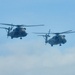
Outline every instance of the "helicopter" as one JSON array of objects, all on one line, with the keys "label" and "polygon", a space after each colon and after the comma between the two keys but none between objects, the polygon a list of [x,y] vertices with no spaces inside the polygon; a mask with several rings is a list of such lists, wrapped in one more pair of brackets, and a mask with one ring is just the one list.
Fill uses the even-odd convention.
[{"label": "helicopter", "polygon": [[[45,40],[45,43],[49,43],[51,46],[56,45],[60,44],[58,45],[61,46],[61,45],[66,43],[68,41],[65,39],[65,35],[60,35],[63,34],[75,33],[75,31],[70,30],[62,32],[56,33],[51,33],[49,29],[49,32],[47,33],[41,33],[33,32],[36,34],[41,34],[37,36],[43,36]],[[56,35],[52,37],[53,38],[48,39],[50,36],[50,34],[54,34]]]},{"label": "helicopter", "polygon": [[[5,29],[7,32],[7,37],[10,36],[12,40],[14,38],[19,38],[19,36],[21,40],[22,38],[23,37],[27,36],[28,33],[26,32],[26,28],[23,27],[32,27],[41,26],[45,26],[43,24],[39,25],[25,25],[21,24],[23,25],[10,24],[4,23],[0,23],[2,25],[6,25],[11,27],[6,28],[8,27],[0,27],[1,29]],[[13,30],[13,27],[17,27],[15,28]]]}]

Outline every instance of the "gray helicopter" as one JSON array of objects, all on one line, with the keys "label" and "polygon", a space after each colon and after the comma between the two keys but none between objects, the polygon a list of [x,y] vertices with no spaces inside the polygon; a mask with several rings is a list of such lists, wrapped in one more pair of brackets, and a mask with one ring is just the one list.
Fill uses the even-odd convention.
[{"label": "gray helicopter", "polygon": [[[65,44],[68,41],[65,39],[65,35],[61,35],[61,34],[69,34],[69,33],[75,33],[75,31],[69,30],[64,32],[60,32],[60,33],[52,33],[50,32],[50,29],[48,33],[37,33],[35,32],[35,34],[40,34],[40,35],[37,36],[43,36],[45,38],[45,43],[49,43],[52,47],[53,45],[58,45],[59,44],[59,46],[61,46],[61,44]],[[50,37],[50,34],[55,34],[55,36],[53,36],[52,38],[48,39]],[[41,34],[42,34],[42,35]]]},{"label": "gray helicopter", "polygon": [[[5,29],[7,32],[7,36],[10,36],[12,40],[14,38],[19,38],[19,36],[21,40],[22,38],[23,37],[27,36],[28,33],[26,32],[26,28],[23,27],[32,27],[41,26],[45,26],[43,24],[39,25],[22,25],[24,24],[20,25],[10,24],[4,23],[0,23],[2,25],[6,25],[11,27],[6,28],[8,27],[0,27],[1,29]],[[13,27],[17,27],[15,28],[13,30]]]}]

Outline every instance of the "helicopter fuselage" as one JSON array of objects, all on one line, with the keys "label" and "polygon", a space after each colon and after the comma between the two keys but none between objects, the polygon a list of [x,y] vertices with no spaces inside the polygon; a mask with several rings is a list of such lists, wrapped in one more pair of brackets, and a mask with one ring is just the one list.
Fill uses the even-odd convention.
[{"label": "helicopter fuselage", "polygon": [[8,32],[8,36],[9,36],[13,39],[14,38],[18,38],[19,36],[21,40],[23,36],[24,37],[28,35],[27,34],[25,30],[25,28],[16,28],[12,30],[13,31]]},{"label": "helicopter fuselage", "polygon": [[59,44],[61,47],[61,44],[65,44],[67,42],[64,35],[59,35],[57,36],[53,36],[51,39],[47,40],[47,43],[51,44],[51,46]]}]

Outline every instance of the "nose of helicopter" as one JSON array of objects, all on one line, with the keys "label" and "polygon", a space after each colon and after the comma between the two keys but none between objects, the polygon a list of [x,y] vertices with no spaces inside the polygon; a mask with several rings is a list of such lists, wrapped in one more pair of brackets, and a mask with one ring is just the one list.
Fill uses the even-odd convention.
[{"label": "nose of helicopter", "polygon": [[66,39],[63,39],[62,43],[64,44],[68,41]]},{"label": "nose of helicopter", "polygon": [[27,33],[22,34],[25,36],[26,36],[29,34]]},{"label": "nose of helicopter", "polygon": [[23,36],[27,36],[29,34],[25,32],[22,32],[21,35]]},{"label": "nose of helicopter", "polygon": [[26,33],[26,37],[28,34],[29,33]]}]

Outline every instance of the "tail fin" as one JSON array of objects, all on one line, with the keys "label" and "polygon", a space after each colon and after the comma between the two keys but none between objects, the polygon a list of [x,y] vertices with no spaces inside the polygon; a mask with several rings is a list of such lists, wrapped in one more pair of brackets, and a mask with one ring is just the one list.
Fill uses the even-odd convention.
[{"label": "tail fin", "polygon": [[37,36],[43,36],[45,40],[45,43],[48,43],[48,37],[50,37],[50,31],[52,30],[49,29],[48,33],[42,33],[44,32],[40,33],[37,33],[33,32],[36,34],[41,34],[39,35]]}]

